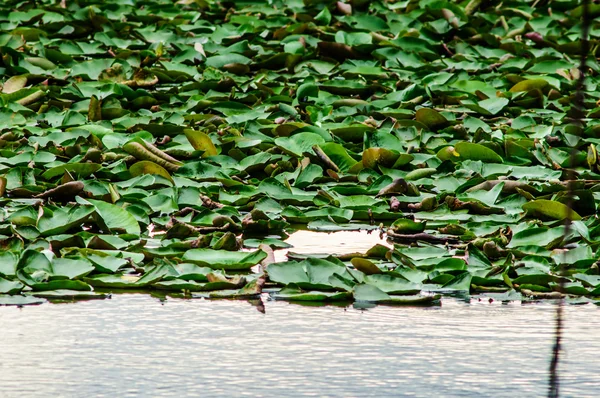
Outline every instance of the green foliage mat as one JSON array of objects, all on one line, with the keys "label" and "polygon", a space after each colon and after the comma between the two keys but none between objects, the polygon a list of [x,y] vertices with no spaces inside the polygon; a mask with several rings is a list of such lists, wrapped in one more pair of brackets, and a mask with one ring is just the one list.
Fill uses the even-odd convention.
[{"label": "green foliage mat", "polygon": [[[440,293],[491,293],[502,299],[557,298],[564,294],[593,298],[600,295],[600,277],[597,263],[600,228],[596,213],[600,197],[598,145],[600,139],[598,75],[599,21],[592,24],[584,109],[574,107],[582,12],[576,0],[453,1],[435,0],[363,1],[214,1],[209,0],[5,1],[0,6],[0,304],[38,304],[45,301],[102,298],[120,289],[182,293],[189,297],[251,298],[267,292],[276,299],[306,301],[349,301],[394,304],[436,304]],[[396,242],[392,250],[380,245],[366,252],[325,258],[289,254],[290,262],[274,263],[271,249],[286,247],[285,238],[296,228],[324,231],[378,229]],[[574,200],[571,213],[567,188],[571,150]],[[593,4],[590,13],[600,15],[599,5]],[[565,232],[565,218],[574,220]]]}]

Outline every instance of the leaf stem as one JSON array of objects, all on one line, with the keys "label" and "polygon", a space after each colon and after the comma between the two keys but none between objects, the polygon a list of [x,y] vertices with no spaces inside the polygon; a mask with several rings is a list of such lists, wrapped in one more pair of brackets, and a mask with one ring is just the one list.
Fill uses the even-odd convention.
[{"label": "leaf stem", "polygon": [[[582,17],[581,22],[582,26],[581,49],[579,71],[579,76],[575,96],[574,106],[576,110],[573,122],[582,125],[585,111],[585,91],[586,63],[589,50],[589,42],[588,38],[590,26],[589,0],[582,0]],[[555,338],[549,372],[550,373],[548,397],[553,398],[559,397],[560,385],[558,375],[558,366],[560,358],[561,345],[562,341],[562,330],[564,321],[563,316],[564,299],[561,298],[557,308],[555,330]],[[576,148],[571,148],[569,163],[571,165],[567,171],[567,207],[567,216],[565,222],[564,236],[563,243],[569,235],[571,230],[573,210],[574,184],[575,175],[573,170],[575,162],[576,152]],[[564,271],[565,266],[567,259],[567,251],[565,251],[563,263],[559,266],[559,271]],[[563,293],[564,285],[564,278],[559,278],[559,292]]]}]

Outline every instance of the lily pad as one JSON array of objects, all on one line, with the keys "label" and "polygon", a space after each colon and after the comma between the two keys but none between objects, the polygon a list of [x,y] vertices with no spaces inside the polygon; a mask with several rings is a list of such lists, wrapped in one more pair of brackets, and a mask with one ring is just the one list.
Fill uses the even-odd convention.
[{"label": "lily pad", "polygon": [[352,299],[352,294],[348,292],[332,292],[310,291],[305,291],[295,288],[288,287],[270,295],[276,300],[295,301],[314,301],[318,302],[341,301],[346,301]]},{"label": "lily pad", "polygon": [[182,258],[183,260],[202,266],[208,267],[213,269],[234,270],[247,270],[256,265],[261,261],[266,258],[267,254],[263,250],[258,250],[251,252],[232,252],[209,249],[193,249],[187,251]]},{"label": "lily pad", "polygon": [[47,302],[47,300],[43,298],[31,297],[32,296],[6,295],[0,295],[0,306],[15,306],[36,305],[43,304]]},{"label": "lily pad", "polygon": [[432,130],[436,131],[447,126],[449,124],[447,119],[445,117],[435,110],[427,108],[418,109],[415,116],[416,120],[423,124]]},{"label": "lily pad", "polygon": [[454,150],[459,154],[461,158],[471,160],[493,163],[503,163],[503,158],[491,149],[482,145],[473,143],[465,142],[459,142],[454,146]]},{"label": "lily pad", "polygon": [[439,302],[441,295],[427,296],[423,295],[401,296],[392,296],[387,294],[375,286],[368,284],[359,284],[355,286],[353,293],[354,299],[358,302],[373,302],[382,304],[403,305],[432,305]]},{"label": "lily pad", "polygon": [[543,199],[539,199],[526,203],[522,207],[529,215],[551,219],[562,220],[569,217],[572,220],[580,220],[581,216],[574,211],[570,210],[568,206],[560,202]]},{"label": "lily pad", "polygon": [[[110,290],[168,291],[188,297],[257,299],[265,286],[274,297],[296,300],[360,300],[364,306],[398,302],[437,302],[431,295],[408,298],[421,289],[450,295],[491,294],[506,300],[558,299],[564,295],[600,296],[596,279],[600,228],[596,215],[599,203],[600,139],[597,66],[591,53],[585,76],[573,67],[585,45],[579,33],[583,10],[567,0],[550,2],[501,2],[425,0],[320,2],[316,1],[241,2],[195,1],[159,2],[132,0],[125,2],[3,2],[0,6],[0,86],[0,295],[39,294],[67,300],[82,296],[97,298],[94,286]],[[287,237],[305,228],[317,235],[309,250],[277,252],[297,241]],[[596,48],[597,25],[590,24],[590,52]],[[336,248],[330,231],[350,237]],[[395,242],[364,250],[386,236]],[[591,4],[591,17],[598,16],[598,6]]]}]

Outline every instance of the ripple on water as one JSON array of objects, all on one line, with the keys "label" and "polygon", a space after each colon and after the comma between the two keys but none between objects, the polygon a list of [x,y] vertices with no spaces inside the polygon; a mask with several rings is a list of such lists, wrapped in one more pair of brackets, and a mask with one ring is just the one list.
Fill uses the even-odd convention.
[{"label": "ripple on water", "polygon": [[[2,397],[152,396],[156,397],[207,396],[211,397],[252,396],[278,397],[287,396],[455,396],[538,397],[546,394],[547,372],[553,334],[554,306],[549,304],[532,305],[470,304],[446,298],[440,308],[399,308],[381,306],[365,311],[333,306],[308,307],[282,302],[266,301],[266,314],[262,314],[246,302],[168,299],[164,304],[146,295],[115,295],[112,300],[22,308],[0,308],[3,330],[0,345],[0,388]],[[600,324],[595,307],[567,306],[566,310],[565,355],[561,367],[564,396],[596,396],[599,366],[596,357],[600,344],[598,334]]]}]

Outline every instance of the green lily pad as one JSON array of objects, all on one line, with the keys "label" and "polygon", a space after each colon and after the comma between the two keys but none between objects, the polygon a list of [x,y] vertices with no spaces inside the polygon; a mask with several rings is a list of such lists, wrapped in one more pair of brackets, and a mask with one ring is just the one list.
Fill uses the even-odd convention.
[{"label": "green lily pad", "polygon": [[18,281],[12,281],[1,278],[0,279],[0,294],[6,294],[10,295],[17,294],[22,290],[24,286],[25,285]]},{"label": "green lily pad", "polygon": [[547,80],[541,79],[527,79],[529,80],[524,80],[515,84],[509,91],[514,92],[529,91],[535,89],[544,89],[548,84]]},{"label": "green lily pad", "polygon": [[111,232],[120,232],[135,235],[139,235],[141,230],[137,220],[126,210],[119,206],[98,200],[89,199],[87,200],[78,198],[78,201],[83,204],[91,204],[95,209],[100,219],[101,225]]},{"label": "green lily pad", "polygon": [[35,297],[14,295],[15,296],[7,295],[0,295],[0,306],[15,306],[36,305],[43,304],[47,302],[47,300],[43,298],[39,298]]},{"label": "green lily pad", "polygon": [[[172,292],[187,297],[255,299],[266,289],[276,298],[292,300],[355,300],[360,308],[391,302],[437,302],[432,296],[413,296],[419,290],[504,300],[555,299],[565,295],[584,295],[574,303],[585,303],[600,292],[596,279],[600,228],[598,221],[600,159],[596,150],[600,142],[597,66],[589,56],[590,73],[580,76],[574,64],[586,44],[578,33],[584,9],[573,1],[546,1],[504,2],[425,0],[320,2],[316,1],[240,2],[197,1],[159,2],[133,0],[126,2],[66,2],[66,10],[48,4],[61,2],[0,2],[0,36],[0,203],[0,295],[38,294],[63,300],[97,296],[92,289]],[[324,232],[311,242],[286,241],[297,229]],[[597,25],[590,24],[590,50],[596,50]],[[365,250],[387,235],[397,243]],[[589,5],[590,17],[598,17],[598,4]],[[577,95],[581,77],[586,96]],[[286,251],[292,242],[297,253]]]},{"label": "green lily pad", "polygon": [[485,162],[494,163],[503,163],[503,158],[491,149],[482,145],[473,143],[465,142],[460,142],[454,145],[454,150],[459,154],[461,159],[465,159]]},{"label": "green lily pad", "polygon": [[417,121],[423,124],[433,131],[436,131],[447,126],[449,124],[447,119],[442,115],[438,112],[432,109],[426,108],[422,108],[416,111],[415,117]]},{"label": "green lily pad", "polygon": [[159,165],[150,161],[139,161],[132,165],[129,170],[132,176],[136,177],[145,174],[152,174],[159,175],[167,179],[173,183],[173,180],[169,172]]},{"label": "green lily pad", "polygon": [[45,291],[38,291],[26,294],[37,298],[42,298],[52,300],[82,300],[101,299],[105,299],[109,297],[109,295],[104,293],[99,293],[91,291],[83,291],[60,289],[55,290]]},{"label": "green lily pad", "polygon": [[183,260],[202,266],[208,267],[213,269],[234,270],[247,270],[256,265],[261,261],[266,258],[267,254],[263,250],[258,250],[251,252],[232,252],[209,249],[193,249],[187,251],[182,258]]},{"label": "green lily pad", "polygon": [[543,199],[538,199],[527,203],[522,206],[522,207],[529,215],[551,219],[562,220],[569,217],[572,220],[580,220],[582,217],[572,210],[569,210],[568,206],[560,202]]},{"label": "green lily pad", "polygon": [[398,296],[391,296],[381,290],[375,286],[368,284],[359,284],[355,286],[353,293],[354,299],[358,302],[372,302],[382,304],[405,305],[431,305],[439,302],[441,295],[428,296],[420,295]]},{"label": "green lily pad", "polygon": [[332,292],[310,291],[304,291],[300,289],[288,287],[270,295],[276,300],[295,301],[309,301],[318,302],[341,301],[346,301],[352,299],[352,294],[348,292]]}]

